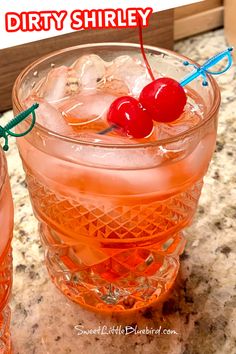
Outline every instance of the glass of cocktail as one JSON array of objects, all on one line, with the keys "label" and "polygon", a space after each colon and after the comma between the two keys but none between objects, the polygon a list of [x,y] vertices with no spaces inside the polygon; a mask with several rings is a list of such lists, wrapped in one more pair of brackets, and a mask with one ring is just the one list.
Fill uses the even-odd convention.
[{"label": "glass of cocktail", "polygon": [[[181,231],[191,223],[200,195],[205,175],[215,147],[218,111],[220,102],[219,88],[212,77],[208,77],[208,86],[203,86],[200,78],[186,85],[187,103],[181,117],[173,123],[156,123],[147,138],[135,139],[121,136],[115,132],[107,130],[107,134],[97,134],[108,129],[106,114],[108,108],[115,98],[123,95],[138,96],[142,88],[151,81],[140,54],[139,45],[108,43],[83,45],[58,51],[36,61],[23,71],[16,81],[13,92],[13,103],[15,114],[35,102],[39,103],[36,126],[31,133],[17,142],[26,174],[29,192],[35,214],[39,221],[39,228],[42,242],[45,248],[46,265],[54,283],[69,298],[87,308],[99,311],[129,311],[145,307],[164,298],[172,287],[179,269],[179,256],[184,249],[185,241]],[[179,81],[192,70],[183,65],[184,57],[173,52],[146,46],[146,52],[155,77],[169,76]],[[17,128],[18,132],[25,130],[30,123],[27,119]]]},{"label": "glass of cocktail", "polygon": [[4,353],[6,354],[11,352],[11,345],[9,328],[10,320],[10,309],[8,305],[9,296],[11,291],[12,281],[12,259],[11,242],[13,234],[13,204],[7,170],[6,160],[2,149],[0,146],[0,353]]}]

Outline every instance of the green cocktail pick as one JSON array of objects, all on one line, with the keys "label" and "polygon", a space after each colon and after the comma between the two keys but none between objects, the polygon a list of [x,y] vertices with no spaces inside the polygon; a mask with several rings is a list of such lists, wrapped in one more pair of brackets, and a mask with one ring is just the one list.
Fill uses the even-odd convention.
[{"label": "green cocktail pick", "polygon": [[[0,125],[0,138],[4,138],[4,142],[3,149],[4,151],[8,151],[9,147],[8,142],[8,136],[19,137],[25,136],[27,134],[32,130],[34,126],[36,121],[36,117],[35,110],[39,107],[39,103],[34,103],[31,107],[24,111],[19,114],[7,123],[4,127]],[[30,126],[25,132],[21,133],[18,134],[11,131],[13,128],[19,124],[29,116],[32,115],[32,121]]]}]

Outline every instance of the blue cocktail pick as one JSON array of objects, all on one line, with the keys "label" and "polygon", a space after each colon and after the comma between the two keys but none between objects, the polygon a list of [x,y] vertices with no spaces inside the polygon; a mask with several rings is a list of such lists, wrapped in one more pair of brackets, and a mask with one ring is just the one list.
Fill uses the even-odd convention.
[{"label": "blue cocktail pick", "polygon": [[[182,63],[186,66],[192,66],[196,69],[195,70],[184,78],[180,83],[181,87],[186,85],[201,75],[203,78],[202,86],[207,86],[208,84],[207,78],[207,74],[214,75],[219,75],[227,71],[231,66],[233,61],[231,53],[234,50],[231,46],[224,51],[214,56],[205,62],[202,66],[198,66],[194,64],[190,64],[187,60]],[[228,62],[226,66],[223,70],[218,71],[214,71],[208,70],[212,67],[218,63],[223,59],[225,58],[226,57],[228,58]]]}]

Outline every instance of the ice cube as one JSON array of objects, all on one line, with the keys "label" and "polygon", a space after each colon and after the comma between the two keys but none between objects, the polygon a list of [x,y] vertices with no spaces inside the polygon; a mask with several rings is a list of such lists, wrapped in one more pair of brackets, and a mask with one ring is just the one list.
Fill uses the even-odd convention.
[{"label": "ice cube", "polygon": [[34,90],[35,93],[46,100],[50,103],[55,102],[71,94],[76,93],[79,89],[78,78],[77,80],[76,74],[74,70],[65,66],[60,66],[60,67],[52,69],[48,74],[46,78],[38,83]]},{"label": "ice cube", "polygon": [[199,109],[199,107],[191,105],[192,104],[188,103],[187,104],[183,113],[177,120],[170,123],[169,124],[163,123],[158,124],[158,128],[157,132],[159,139],[163,139],[173,137],[184,132],[197,125],[203,118],[201,113]]},{"label": "ice cube", "polygon": [[117,80],[121,81],[125,83],[129,90],[130,94],[137,97],[141,91],[144,86],[145,86],[152,81],[148,73],[146,68],[138,58],[133,58],[127,55],[116,57],[110,66],[107,67],[106,76],[107,81]]},{"label": "ice cube", "polygon": [[102,119],[104,118],[110,105],[116,98],[115,96],[104,93],[98,92],[90,94],[83,93],[72,96],[62,101],[58,102],[55,106],[61,113],[68,123],[72,125],[81,125],[90,123],[95,120]]},{"label": "ice cube", "polygon": [[[118,143],[115,148],[103,145],[99,146],[96,140],[96,146],[92,145],[76,144],[68,146],[63,146],[63,154],[67,160],[72,162],[69,174],[65,172],[60,173],[60,178],[64,178],[65,184],[71,187],[69,193],[74,194],[73,198],[78,198],[78,190],[82,190],[91,194],[107,195],[120,195],[141,194],[151,193],[159,190],[163,195],[163,188],[169,185],[169,169],[160,170],[156,167],[161,165],[163,159],[158,154],[157,149],[125,149]],[[58,169],[53,169],[52,173],[58,174]],[[72,167],[80,164],[80,169]],[[113,142],[116,143],[116,138]]]},{"label": "ice cube", "polygon": [[104,77],[106,68],[106,63],[98,56],[94,54],[89,54],[91,55],[85,55],[81,57],[77,60],[74,63],[71,67],[76,72],[76,76],[79,82],[82,91],[85,90],[95,90],[98,82]]},{"label": "ice cube", "polygon": [[112,145],[119,145],[121,146],[125,144],[126,145],[128,144],[133,145],[137,143],[134,139],[130,139],[127,137],[123,137],[119,135],[114,134],[112,135],[108,135],[98,134],[98,132],[86,130],[81,130],[76,134],[76,138],[81,141],[93,144],[107,145],[108,147]]},{"label": "ice cube", "polygon": [[107,93],[118,96],[118,97],[123,96],[125,96],[129,94],[129,89],[125,82],[121,80],[115,79],[110,79],[109,76],[106,80],[106,78],[100,81],[97,86],[97,90],[101,92]]},{"label": "ice cube", "polygon": [[31,105],[36,102],[39,103],[39,106],[35,112],[36,112],[36,122],[48,129],[59,134],[64,135],[70,136],[73,135],[73,130],[65,121],[61,113],[54,107],[44,99],[36,96],[31,96],[25,101],[25,105],[28,109]]},{"label": "ice cube", "polygon": [[[185,110],[178,120],[168,124],[166,123],[156,123],[154,129],[152,138],[157,141],[164,139],[169,139],[173,138],[182,133],[186,132],[190,129],[197,125],[202,119],[200,112],[190,104],[188,103],[185,108]],[[191,153],[198,143],[198,139],[196,134],[194,135],[186,135],[175,141],[170,142],[163,147],[163,161],[169,162],[173,160],[177,160],[181,159],[185,157]]]},{"label": "ice cube", "polygon": [[[83,144],[69,148],[67,158],[71,161],[85,165],[111,169],[124,169],[135,170],[141,168],[150,168],[160,164],[163,160],[162,156],[158,152],[158,148],[144,148],[134,149],[136,143],[132,141],[129,142],[128,139],[116,136],[104,136],[94,133],[80,133],[76,135],[76,140],[91,144]],[[134,147],[130,149],[124,147],[124,144]],[[66,150],[63,154],[67,155]],[[116,148],[113,148],[115,144]]]}]

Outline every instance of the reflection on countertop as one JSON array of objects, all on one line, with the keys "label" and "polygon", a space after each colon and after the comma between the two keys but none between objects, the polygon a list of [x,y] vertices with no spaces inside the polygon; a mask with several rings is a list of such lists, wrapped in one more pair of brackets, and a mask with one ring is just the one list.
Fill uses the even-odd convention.
[{"label": "reflection on countertop", "polygon": [[[33,216],[28,194],[24,180],[24,174],[15,144],[11,141],[11,148],[7,155],[15,206],[14,261],[14,283],[11,303],[12,311],[12,338],[14,345],[14,354],[38,354],[47,353],[51,354],[88,353],[120,353],[201,354],[235,354],[235,332],[236,286],[235,263],[236,241],[236,146],[235,142],[236,126],[236,96],[235,67],[218,79],[222,92],[222,104],[220,114],[217,144],[215,153],[205,180],[205,187],[202,194],[198,211],[193,224],[186,232],[188,243],[182,258],[181,270],[176,288],[170,299],[164,303],[162,310],[152,308],[142,313],[120,319],[114,316],[104,318],[82,309],[62,296],[50,281],[43,260],[43,253],[37,232],[37,222]],[[176,44],[175,50],[200,62],[225,49],[226,45],[222,29],[182,41]],[[110,334],[102,334],[101,331],[106,332],[114,326],[118,331],[125,325],[131,326],[137,329],[144,328],[155,329],[157,333]],[[172,334],[157,334],[160,327],[172,330]],[[97,329],[94,334],[82,334],[82,330]],[[13,113],[9,112],[5,116],[11,117]]]}]

